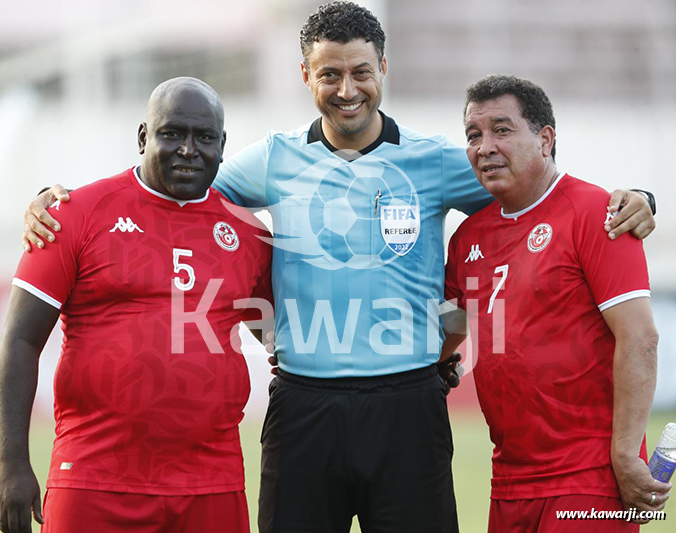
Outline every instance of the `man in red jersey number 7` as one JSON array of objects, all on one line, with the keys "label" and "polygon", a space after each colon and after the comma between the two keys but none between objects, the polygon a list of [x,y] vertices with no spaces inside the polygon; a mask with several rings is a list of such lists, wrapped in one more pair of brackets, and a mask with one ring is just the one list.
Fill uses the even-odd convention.
[{"label": "man in red jersey number 7", "polygon": [[[554,532],[567,530],[564,522],[557,521],[556,510],[617,511],[636,509],[637,515],[626,515],[624,520],[582,522],[575,528],[585,532],[638,531],[638,524],[627,521],[626,516],[640,520],[640,511],[658,511],[664,507],[671,485],[653,481],[646,464],[645,433],[656,381],[656,347],[658,338],[650,307],[648,272],[641,242],[628,234],[611,241],[603,228],[615,214],[607,210],[609,193],[557,170],[555,162],[555,121],[551,104],[543,90],[530,82],[509,76],[488,76],[468,88],[465,112],[467,155],[481,184],[498,200],[470,217],[458,228],[449,245],[445,299],[454,300],[466,311],[479,352],[474,377],[482,410],[494,445],[489,531]],[[443,351],[451,354],[464,334],[450,331]]]}]

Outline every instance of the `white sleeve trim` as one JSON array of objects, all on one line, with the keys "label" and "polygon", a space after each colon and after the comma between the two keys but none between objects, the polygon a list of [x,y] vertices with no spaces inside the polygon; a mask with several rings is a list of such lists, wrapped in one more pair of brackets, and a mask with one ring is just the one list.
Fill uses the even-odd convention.
[{"label": "white sleeve trim", "polygon": [[63,304],[32,285],[18,278],[13,278],[12,285],[19,287],[33,295],[48,304],[54,307],[58,310],[60,310]]},{"label": "white sleeve trim", "polygon": [[604,311],[611,307],[632,299],[644,297],[650,298],[651,296],[650,290],[636,290],[615,297],[608,300],[597,306],[600,311]]}]

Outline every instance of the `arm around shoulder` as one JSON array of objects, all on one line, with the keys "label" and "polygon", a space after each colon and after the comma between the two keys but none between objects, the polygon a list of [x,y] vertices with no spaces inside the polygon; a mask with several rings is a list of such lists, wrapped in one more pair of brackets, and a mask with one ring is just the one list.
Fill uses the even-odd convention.
[{"label": "arm around shoulder", "polygon": [[605,225],[605,229],[609,234],[609,238],[614,239],[628,231],[636,238],[643,239],[650,235],[656,226],[654,216],[656,212],[655,196],[647,191],[635,190],[615,190],[612,194],[609,204],[609,211],[617,214]]},{"label": "arm around shoulder", "polygon": [[30,252],[33,244],[38,248],[43,248],[45,243],[43,239],[53,243],[55,236],[52,232],[57,232],[61,229],[59,223],[48,213],[47,209],[57,201],[66,202],[70,199],[68,192],[63,186],[57,184],[49,189],[42,191],[32,200],[27,209],[24,216],[24,231],[21,238],[23,248],[26,252]]}]

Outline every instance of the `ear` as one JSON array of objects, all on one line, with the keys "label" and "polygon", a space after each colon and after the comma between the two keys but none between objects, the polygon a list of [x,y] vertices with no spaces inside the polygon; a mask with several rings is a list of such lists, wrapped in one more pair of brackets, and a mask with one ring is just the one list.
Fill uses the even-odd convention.
[{"label": "ear", "polygon": [[300,65],[303,83],[307,86],[309,87],[310,73],[309,69],[306,66],[304,62],[301,62]]},{"label": "ear", "polygon": [[226,142],[227,135],[225,129],[223,132],[221,143],[220,149],[221,147],[221,153],[220,162],[222,163],[224,160],[223,153]]},{"label": "ear", "polygon": [[551,126],[547,125],[542,128],[539,134],[542,154],[545,158],[550,156],[551,154],[555,139],[555,130]]},{"label": "ear", "polygon": [[382,73],[383,77],[385,77],[387,73],[387,60],[386,56],[383,56],[383,57],[380,68]]},{"label": "ear", "polygon": [[147,142],[147,125],[145,122],[140,124],[138,131],[137,137],[138,149],[139,154],[144,155],[145,149]]}]

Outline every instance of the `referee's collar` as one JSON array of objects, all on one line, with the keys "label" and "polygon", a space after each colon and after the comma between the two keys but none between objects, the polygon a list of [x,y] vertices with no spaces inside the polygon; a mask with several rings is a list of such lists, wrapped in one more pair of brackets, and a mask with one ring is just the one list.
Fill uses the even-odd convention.
[{"label": "referee's collar", "polygon": [[[398,127],[395,121],[379,110],[379,112],[383,120],[383,128],[378,138],[372,143],[362,150],[353,153],[349,158],[342,154],[338,154],[342,157],[351,161],[369,153],[379,147],[384,141],[396,145],[400,145],[400,136]],[[318,117],[312,124],[308,132],[307,140],[308,144],[321,141],[324,146],[332,152],[342,152],[332,145],[325,136],[321,128],[322,118]]]}]

